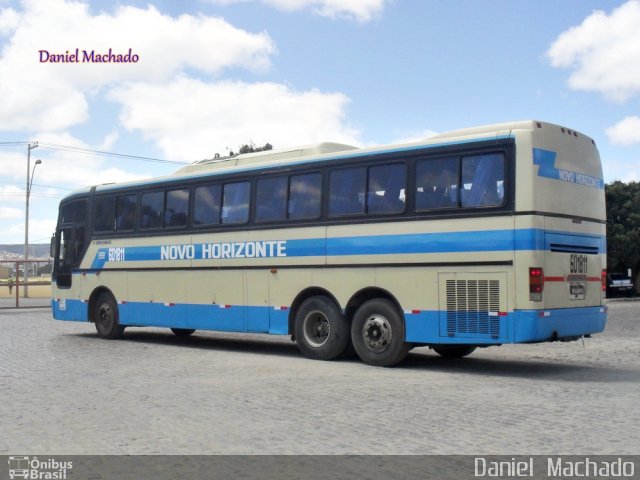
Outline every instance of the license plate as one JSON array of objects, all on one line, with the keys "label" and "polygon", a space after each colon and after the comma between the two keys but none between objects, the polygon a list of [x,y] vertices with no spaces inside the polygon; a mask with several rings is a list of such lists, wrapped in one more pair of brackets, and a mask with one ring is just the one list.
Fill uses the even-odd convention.
[{"label": "license plate", "polygon": [[570,299],[575,300],[581,300],[585,299],[585,284],[581,282],[570,282]]}]

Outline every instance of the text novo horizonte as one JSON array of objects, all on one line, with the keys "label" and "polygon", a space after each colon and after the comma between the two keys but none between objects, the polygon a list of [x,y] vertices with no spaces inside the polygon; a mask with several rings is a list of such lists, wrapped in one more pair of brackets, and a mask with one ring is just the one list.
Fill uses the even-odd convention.
[{"label": "text novo horizonte", "polygon": [[135,54],[130,47],[126,53],[115,52],[110,48],[106,51],[102,52],[94,50],[81,50],[77,48],[74,50],[68,50],[63,53],[52,53],[47,50],[39,50],[39,62],[42,63],[137,63],[139,60],[139,55]]},{"label": "text novo horizonte", "polygon": [[198,245],[171,245],[161,246],[161,260],[186,260],[199,258],[204,260],[209,259],[254,258],[279,257],[286,257],[286,241],[282,240],[266,241],[231,242],[215,243],[209,243]]}]

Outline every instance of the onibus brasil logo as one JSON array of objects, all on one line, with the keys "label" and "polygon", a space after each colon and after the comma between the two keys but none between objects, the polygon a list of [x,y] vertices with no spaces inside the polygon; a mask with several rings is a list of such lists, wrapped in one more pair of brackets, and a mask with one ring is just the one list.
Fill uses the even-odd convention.
[{"label": "onibus brasil logo", "polygon": [[66,462],[48,458],[45,460],[40,460],[36,457],[22,456],[10,456],[8,461],[9,467],[9,476],[11,480],[18,478],[37,480],[63,480],[67,479],[67,471],[73,468],[72,462]]}]

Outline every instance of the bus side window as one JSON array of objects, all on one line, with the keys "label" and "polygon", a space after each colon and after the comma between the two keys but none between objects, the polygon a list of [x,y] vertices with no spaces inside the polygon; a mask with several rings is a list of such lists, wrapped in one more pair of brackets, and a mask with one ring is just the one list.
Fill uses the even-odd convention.
[{"label": "bus side window", "polygon": [[194,225],[211,225],[220,223],[220,213],[221,187],[218,183],[217,185],[209,185],[198,187],[195,190],[193,221]]},{"label": "bus side window", "polygon": [[284,176],[260,179],[257,181],[256,190],[256,221],[265,221],[282,220],[286,218],[287,192],[287,183],[288,178]]},{"label": "bus side window", "polygon": [[249,182],[226,183],[223,189],[222,224],[234,224],[247,223],[249,216],[250,186]]},{"label": "bus side window", "polygon": [[504,199],[505,163],[503,154],[497,153],[489,154],[464,157],[462,160],[462,180],[461,203],[462,207],[498,206],[502,204]]},{"label": "bus side window", "polygon": [[115,197],[111,195],[107,196],[96,197],[95,204],[94,227],[94,231],[99,232],[109,232],[114,230],[115,223]]},{"label": "bus side window", "polygon": [[183,227],[187,226],[189,201],[189,189],[177,189],[167,191],[166,196],[165,222],[164,226],[169,228],[174,227]]},{"label": "bus side window", "polygon": [[367,213],[398,213],[404,211],[405,205],[406,177],[406,165],[401,163],[389,165],[375,166],[369,167],[369,183],[367,195]]},{"label": "bus side window", "polygon": [[329,214],[333,216],[363,213],[365,212],[366,167],[355,167],[353,168],[335,169],[330,172],[330,189]]},{"label": "bus side window", "polygon": [[321,210],[321,199],[322,177],[320,173],[313,173],[311,174],[295,175],[291,176],[288,210],[290,219],[310,219],[319,217]]},{"label": "bus side window", "polygon": [[154,192],[152,193],[148,193],[142,194],[141,198],[140,207],[139,226],[144,229],[157,228],[163,227],[164,192]]},{"label": "bus side window", "polygon": [[433,209],[458,207],[458,190],[457,186],[458,178],[458,157],[447,158],[428,160],[421,160],[416,163],[416,176],[415,205],[416,211],[421,211]]},{"label": "bus side window", "polygon": [[122,231],[125,230],[133,230],[135,227],[136,199],[136,194],[132,195],[123,195],[117,197],[116,206],[116,230]]}]

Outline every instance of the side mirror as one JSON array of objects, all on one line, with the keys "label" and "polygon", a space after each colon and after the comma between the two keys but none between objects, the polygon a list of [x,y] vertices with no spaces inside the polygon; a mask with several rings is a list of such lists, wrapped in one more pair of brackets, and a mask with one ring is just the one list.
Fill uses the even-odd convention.
[{"label": "side mirror", "polygon": [[54,233],[51,238],[50,245],[50,257],[54,258],[55,257],[56,241],[56,236]]}]

